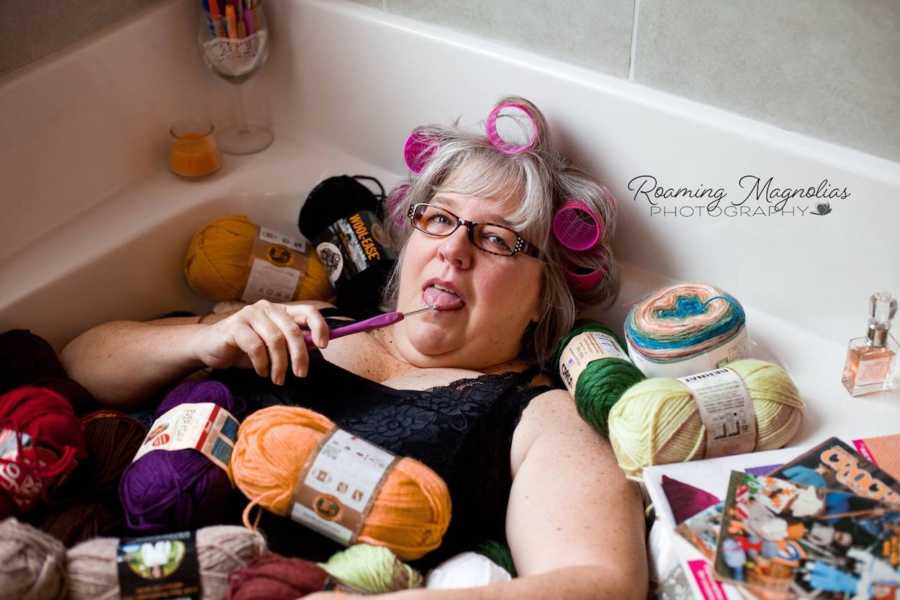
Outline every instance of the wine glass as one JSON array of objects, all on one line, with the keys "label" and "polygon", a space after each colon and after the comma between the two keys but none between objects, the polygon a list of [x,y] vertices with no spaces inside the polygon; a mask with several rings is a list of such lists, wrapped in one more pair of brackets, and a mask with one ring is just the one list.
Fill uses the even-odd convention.
[{"label": "wine glass", "polygon": [[223,128],[217,136],[219,146],[223,152],[231,154],[251,154],[266,149],[273,141],[273,133],[268,127],[249,123],[246,116],[243,85],[268,59],[269,32],[260,0],[209,0],[211,12],[205,12],[198,36],[198,41],[205,64],[215,73],[232,85],[237,122],[234,126]]}]

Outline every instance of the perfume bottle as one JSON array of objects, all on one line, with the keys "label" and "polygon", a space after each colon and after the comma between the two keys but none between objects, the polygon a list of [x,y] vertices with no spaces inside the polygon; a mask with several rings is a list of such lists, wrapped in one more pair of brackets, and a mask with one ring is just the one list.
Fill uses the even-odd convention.
[{"label": "perfume bottle", "polygon": [[870,297],[869,309],[868,331],[866,336],[850,339],[847,356],[842,378],[842,382],[852,396],[857,396],[891,389],[894,385],[896,358],[899,350],[897,341],[890,333],[891,322],[897,311],[897,300],[888,292],[877,292]]}]

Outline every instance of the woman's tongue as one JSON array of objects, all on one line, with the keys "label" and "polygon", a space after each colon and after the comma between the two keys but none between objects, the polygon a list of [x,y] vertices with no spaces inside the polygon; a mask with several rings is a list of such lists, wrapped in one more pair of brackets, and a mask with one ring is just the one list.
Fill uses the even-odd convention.
[{"label": "woman's tongue", "polygon": [[460,297],[452,293],[433,286],[428,286],[423,293],[423,299],[426,304],[439,310],[454,310],[462,307],[464,303]]}]

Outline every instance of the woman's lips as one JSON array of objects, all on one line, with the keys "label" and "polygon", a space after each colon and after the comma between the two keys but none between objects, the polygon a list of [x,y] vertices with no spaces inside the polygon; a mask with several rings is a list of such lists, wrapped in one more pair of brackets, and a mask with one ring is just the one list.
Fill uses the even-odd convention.
[{"label": "woman's lips", "polygon": [[425,304],[442,311],[457,310],[463,307],[465,303],[457,294],[436,284],[433,284],[426,287],[423,291],[422,297]]}]

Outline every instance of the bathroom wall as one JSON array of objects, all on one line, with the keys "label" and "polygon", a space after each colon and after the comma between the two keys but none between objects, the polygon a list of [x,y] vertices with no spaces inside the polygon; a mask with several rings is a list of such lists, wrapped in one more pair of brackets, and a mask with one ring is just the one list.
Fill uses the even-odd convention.
[{"label": "bathroom wall", "polygon": [[355,0],[361,4],[489,38],[748,116],[787,129],[847,146],[900,162],[900,3],[893,0],[761,0],[527,0]]},{"label": "bathroom wall", "polygon": [[1,3],[3,15],[0,19],[0,76],[44,57],[71,47],[75,43],[116,23],[139,14],[148,8],[166,0],[7,0]]}]

